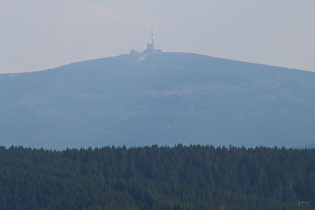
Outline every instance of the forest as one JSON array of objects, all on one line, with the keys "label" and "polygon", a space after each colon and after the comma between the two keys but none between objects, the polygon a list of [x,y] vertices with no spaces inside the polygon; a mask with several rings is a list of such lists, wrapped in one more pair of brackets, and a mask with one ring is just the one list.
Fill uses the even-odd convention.
[{"label": "forest", "polygon": [[315,209],[315,149],[293,149],[274,147],[262,147],[250,148],[229,146],[217,147],[206,145],[193,145],[187,146],[179,144],[173,147],[152,145],[143,147],[110,146],[98,148],[65,149],[61,151],[30,148],[25,148],[21,146],[0,147],[0,209],[7,209],[196,209],[241,210],[264,209],[268,210],[301,209]]}]

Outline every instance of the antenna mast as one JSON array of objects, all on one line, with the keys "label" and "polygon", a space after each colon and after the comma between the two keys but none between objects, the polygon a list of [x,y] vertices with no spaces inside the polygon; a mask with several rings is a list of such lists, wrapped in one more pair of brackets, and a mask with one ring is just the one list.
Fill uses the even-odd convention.
[{"label": "antenna mast", "polygon": [[154,43],[154,34],[153,29],[153,25],[152,23],[151,30],[151,42],[152,46]]},{"label": "antenna mast", "polygon": [[154,33],[153,28],[153,24],[152,22],[151,31],[151,43],[150,41],[147,45],[147,49],[143,51],[146,52],[150,52],[148,53],[157,52],[163,52],[160,50],[156,50],[154,44]]}]

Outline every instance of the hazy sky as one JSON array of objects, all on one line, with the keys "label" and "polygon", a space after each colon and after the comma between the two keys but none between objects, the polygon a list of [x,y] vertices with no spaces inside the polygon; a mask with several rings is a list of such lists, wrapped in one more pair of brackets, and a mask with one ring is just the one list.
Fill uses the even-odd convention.
[{"label": "hazy sky", "polygon": [[196,0],[192,1],[180,0],[161,0],[157,1],[141,0],[88,0],[26,0],[0,0],[0,73],[15,72],[37,71],[55,67],[73,62],[129,53],[132,48],[142,51],[150,40],[151,23],[154,24],[155,39],[156,47],[164,51],[183,52],[191,52],[230,59],[315,71],[315,0],[262,0],[258,1],[248,0]]}]

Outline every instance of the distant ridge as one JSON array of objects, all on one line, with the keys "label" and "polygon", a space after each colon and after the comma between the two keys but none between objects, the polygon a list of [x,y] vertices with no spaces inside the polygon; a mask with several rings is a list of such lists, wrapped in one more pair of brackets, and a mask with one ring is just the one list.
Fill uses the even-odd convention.
[{"label": "distant ridge", "polygon": [[5,146],[16,145],[50,148],[81,147],[113,145],[139,146],[156,144],[160,145],[191,144],[233,145],[240,146],[277,146],[296,147],[315,144],[315,73],[311,72],[236,61],[189,53],[178,53],[157,51],[159,53],[136,52],[119,56],[79,62],[44,71],[18,74],[0,74],[0,144]]}]

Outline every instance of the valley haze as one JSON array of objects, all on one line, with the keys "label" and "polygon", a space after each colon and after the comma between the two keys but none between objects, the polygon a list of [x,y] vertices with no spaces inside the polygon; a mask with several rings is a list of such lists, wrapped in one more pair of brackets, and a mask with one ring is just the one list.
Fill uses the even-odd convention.
[{"label": "valley haze", "polygon": [[120,146],[173,145],[180,143],[187,145],[192,144],[213,145],[217,146],[228,145],[251,147],[259,146],[314,147],[315,137],[315,73],[265,65],[242,62],[189,53],[163,52],[155,49],[152,41],[152,49],[142,52],[133,51],[129,54],[74,63],[56,68],[37,72],[10,74],[0,74],[0,144],[5,146],[20,145],[27,147],[58,149],[66,148],[99,147],[110,145]]}]

